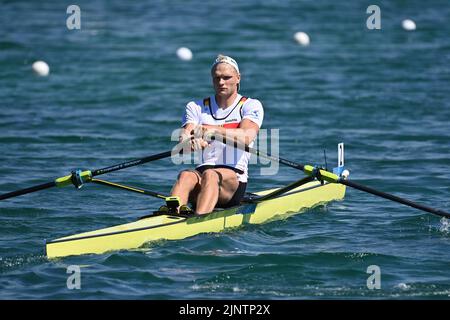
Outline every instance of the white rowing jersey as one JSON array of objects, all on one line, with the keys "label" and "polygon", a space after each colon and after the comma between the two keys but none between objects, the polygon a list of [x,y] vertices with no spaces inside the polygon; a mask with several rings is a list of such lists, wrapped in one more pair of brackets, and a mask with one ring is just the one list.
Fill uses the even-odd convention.
[{"label": "white rowing jersey", "polygon": [[[214,96],[206,98],[201,101],[192,101],[187,104],[185,113],[182,122],[182,127],[189,123],[197,125],[218,125],[227,128],[238,128],[242,119],[248,119],[255,123],[260,128],[263,122],[264,112],[262,104],[259,100],[248,98],[238,94],[235,100],[231,105],[224,109],[218,106]],[[248,176],[248,164],[250,157],[249,153],[217,141],[214,141],[201,152],[201,162],[200,166],[207,165],[234,167],[238,171],[237,175],[240,182],[247,182]],[[251,142],[250,147],[254,144]]]}]

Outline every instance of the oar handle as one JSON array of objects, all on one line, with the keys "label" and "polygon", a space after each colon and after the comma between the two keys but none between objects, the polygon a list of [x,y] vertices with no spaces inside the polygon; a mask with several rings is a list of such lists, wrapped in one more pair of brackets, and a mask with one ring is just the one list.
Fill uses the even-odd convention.
[{"label": "oar handle", "polygon": [[41,190],[47,189],[56,186],[56,185],[55,181],[54,181],[46,183],[27,188],[15,191],[0,195],[0,200],[2,200],[22,195],[30,193]]},{"label": "oar handle", "polygon": [[349,180],[342,180],[338,182],[350,187],[378,196],[386,199],[406,205],[414,208],[438,215],[443,217],[450,218],[450,213],[446,212],[442,210],[433,208],[404,199],[394,195],[379,191],[374,189],[354,182]]}]

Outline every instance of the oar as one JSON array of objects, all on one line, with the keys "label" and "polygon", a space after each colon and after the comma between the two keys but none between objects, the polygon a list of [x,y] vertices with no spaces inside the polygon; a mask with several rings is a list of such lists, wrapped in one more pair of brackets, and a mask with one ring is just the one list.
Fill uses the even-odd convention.
[{"label": "oar", "polygon": [[450,218],[450,213],[446,212],[442,210],[433,208],[417,203],[411,201],[394,195],[377,190],[367,186],[365,186],[349,180],[340,179],[339,183],[343,184],[350,187],[378,196],[386,199],[406,205],[414,208],[434,214],[438,215],[443,217]]},{"label": "oar", "polygon": [[100,169],[92,171],[87,170],[82,172],[73,173],[70,175],[58,178],[53,181],[31,187],[7,193],[0,196],[0,200],[2,200],[26,194],[46,189],[53,187],[61,187],[73,184],[76,186],[85,182],[89,182],[93,177],[104,174],[147,163],[153,161],[169,157],[172,155],[173,151],[167,151],[161,153],[121,163]]},{"label": "oar", "polygon": [[319,168],[315,168],[314,166],[300,164],[293,161],[274,156],[251,147],[243,143],[228,139],[222,135],[218,134],[213,134],[210,139],[222,142],[260,157],[265,158],[302,171],[306,174],[311,176],[315,176],[322,180],[332,183],[339,183],[383,198],[409,206],[423,211],[447,218],[450,218],[450,213],[442,210],[433,208],[420,204],[411,201],[391,194],[380,191],[374,189],[354,182],[346,179],[335,174]]}]

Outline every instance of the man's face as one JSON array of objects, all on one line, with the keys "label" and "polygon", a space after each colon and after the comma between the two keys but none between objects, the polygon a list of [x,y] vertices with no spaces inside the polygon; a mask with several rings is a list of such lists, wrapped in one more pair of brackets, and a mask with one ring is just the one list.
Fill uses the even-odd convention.
[{"label": "man's face", "polygon": [[226,63],[218,63],[212,71],[212,77],[214,89],[217,95],[226,97],[230,96],[236,92],[237,92],[237,85],[240,81],[240,76],[234,68],[230,65]]}]

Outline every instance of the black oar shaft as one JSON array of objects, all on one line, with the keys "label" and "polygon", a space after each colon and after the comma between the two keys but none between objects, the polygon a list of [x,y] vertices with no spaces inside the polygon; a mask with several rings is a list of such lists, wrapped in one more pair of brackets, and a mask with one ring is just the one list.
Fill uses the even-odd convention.
[{"label": "black oar shaft", "polygon": [[[450,213],[442,210],[433,208],[423,205],[383,192],[374,189],[348,180],[340,179],[335,180],[335,182],[333,177],[331,180],[325,179],[330,182],[340,183],[353,188],[396,202],[443,217],[450,218]],[[288,160],[270,155],[229,138],[220,134],[216,134],[214,139],[234,147],[264,158],[275,161],[287,166],[304,171],[306,173],[307,166]],[[322,170],[320,172],[322,175],[328,171]]]},{"label": "black oar shaft", "polygon": [[54,181],[46,183],[27,188],[15,191],[0,195],[0,200],[8,199],[9,198],[18,196],[30,193],[41,190],[47,189],[56,186],[56,183]]},{"label": "black oar shaft", "polygon": [[262,157],[273,161],[278,162],[284,165],[303,171],[304,169],[304,165],[296,163],[292,161],[285,159],[273,156],[263,152],[256,150],[250,147],[248,152],[249,152]]},{"label": "black oar shaft", "polygon": [[304,169],[304,165],[285,159],[271,155],[257,149],[251,147],[241,142],[232,141],[228,137],[224,136],[218,134],[210,138],[214,139],[238,149],[243,150],[259,157],[265,158],[272,161],[277,162],[290,167],[303,171]]},{"label": "black oar shaft", "polygon": [[170,157],[172,153],[171,151],[167,151],[162,153],[150,156],[135,160],[133,160],[126,162],[103,168],[92,171],[92,176],[96,176],[107,173],[139,165],[149,162],[154,161],[165,158]]},{"label": "black oar shaft", "polygon": [[345,185],[365,192],[396,202],[415,208],[421,210],[447,218],[450,218],[450,213],[437,209],[422,205],[400,197],[394,195],[379,191],[374,189],[354,182],[349,180],[341,180],[340,183]]},{"label": "black oar shaft", "polygon": [[[139,165],[144,164],[148,162],[166,158],[171,156],[173,152],[171,151],[167,151],[158,154],[149,156],[139,159],[129,161],[111,166],[96,170],[92,171],[91,175],[92,177],[107,173]],[[54,181],[49,182],[31,187],[15,191],[0,195],[0,200],[2,200],[42,190],[61,185],[56,181],[63,178],[59,178]],[[71,177],[69,176],[63,177],[64,178]]]}]

